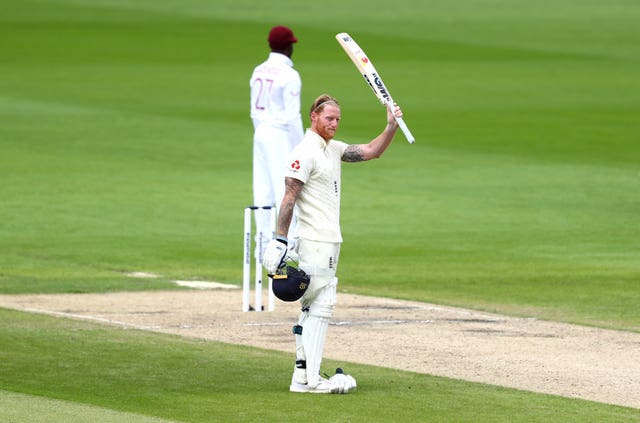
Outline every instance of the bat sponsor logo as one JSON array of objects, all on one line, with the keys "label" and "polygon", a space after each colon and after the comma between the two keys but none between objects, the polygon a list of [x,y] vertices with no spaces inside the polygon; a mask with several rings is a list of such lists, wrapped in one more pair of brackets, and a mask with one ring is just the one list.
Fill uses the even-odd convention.
[{"label": "bat sponsor logo", "polygon": [[363,76],[366,81],[370,86],[374,92],[376,91],[376,87],[374,86],[372,82],[369,78],[367,74],[363,74]]},{"label": "bat sponsor logo", "polygon": [[390,97],[382,81],[379,76],[375,73],[372,74],[372,75],[376,86],[378,91],[379,91],[381,96],[387,100],[389,100]]},{"label": "bat sponsor logo", "polygon": [[[335,34],[337,41],[345,51],[376,96],[383,105],[390,105],[394,104],[390,94],[379,76],[378,76],[372,63],[368,57],[355,41],[346,33]],[[415,139],[409,130],[401,117],[396,117],[399,127],[405,135],[409,143],[414,143]]]}]

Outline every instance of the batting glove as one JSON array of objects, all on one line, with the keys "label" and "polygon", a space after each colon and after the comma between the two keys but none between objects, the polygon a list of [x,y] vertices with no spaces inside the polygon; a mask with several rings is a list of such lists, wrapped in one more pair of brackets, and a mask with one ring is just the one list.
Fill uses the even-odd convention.
[{"label": "batting glove", "polygon": [[354,390],[357,386],[355,379],[350,375],[343,373],[342,369],[338,368],[336,371],[336,374],[329,379],[333,387],[332,393],[342,394],[346,394]]},{"label": "batting glove", "polygon": [[285,258],[287,251],[288,239],[280,236],[271,240],[263,254],[263,265],[268,274],[274,274],[278,268],[285,266]]}]

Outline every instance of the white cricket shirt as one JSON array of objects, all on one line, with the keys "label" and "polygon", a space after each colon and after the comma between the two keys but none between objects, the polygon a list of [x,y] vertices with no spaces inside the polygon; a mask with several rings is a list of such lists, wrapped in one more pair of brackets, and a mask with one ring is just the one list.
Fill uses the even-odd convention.
[{"label": "white cricket shirt", "polygon": [[295,205],[298,222],[294,236],[317,241],[337,243],[342,243],[340,221],[341,158],[348,145],[342,141],[332,140],[328,143],[314,131],[307,130],[301,143],[295,147],[290,156],[290,160],[285,175],[302,181],[304,185],[299,195]]},{"label": "white cricket shirt", "polygon": [[263,124],[286,129],[288,124],[298,126],[299,134],[302,135],[300,107],[301,81],[299,74],[293,67],[293,63],[290,58],[283,54],[271,52],[267,60],[255,68],[250,79],[251,97],[251,109],[250,114],[254,124],[254,129]]}]

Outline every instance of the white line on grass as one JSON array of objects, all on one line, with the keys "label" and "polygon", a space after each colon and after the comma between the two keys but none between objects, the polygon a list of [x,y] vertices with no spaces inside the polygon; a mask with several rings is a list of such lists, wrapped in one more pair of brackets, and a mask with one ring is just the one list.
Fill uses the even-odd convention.
[{"label": "white line on grass", "polygon": [[162,327],[155,325],[150,326],[146,325],[138,325],[130,323],[93,316],[89,316],[72,313],[52,311],[39,309],[27,308],[25,311],[34,313],[64,317],[93,321],[115,325],[120,326],[129,327],[142,330],[149,330],[158,329]]}]

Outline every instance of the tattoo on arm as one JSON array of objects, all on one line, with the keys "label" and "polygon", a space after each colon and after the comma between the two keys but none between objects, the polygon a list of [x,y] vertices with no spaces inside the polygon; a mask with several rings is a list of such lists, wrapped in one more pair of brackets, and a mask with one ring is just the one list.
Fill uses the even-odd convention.
[{"label": "tattoo on arm", "polygon": [[286,237],[291,223],[294,207],[298,196],[301,191],[304,184],[303,182],[294,178],[286,177],[285,180],[285,192],[278,216],[278,225],[277,234]]},{"label": "tattoo on arm", "polygon": [[349,145],[344,152],[342,157],[342,161],[349,162],[359,162],[365,160],[363,151],[361,145]]}]

